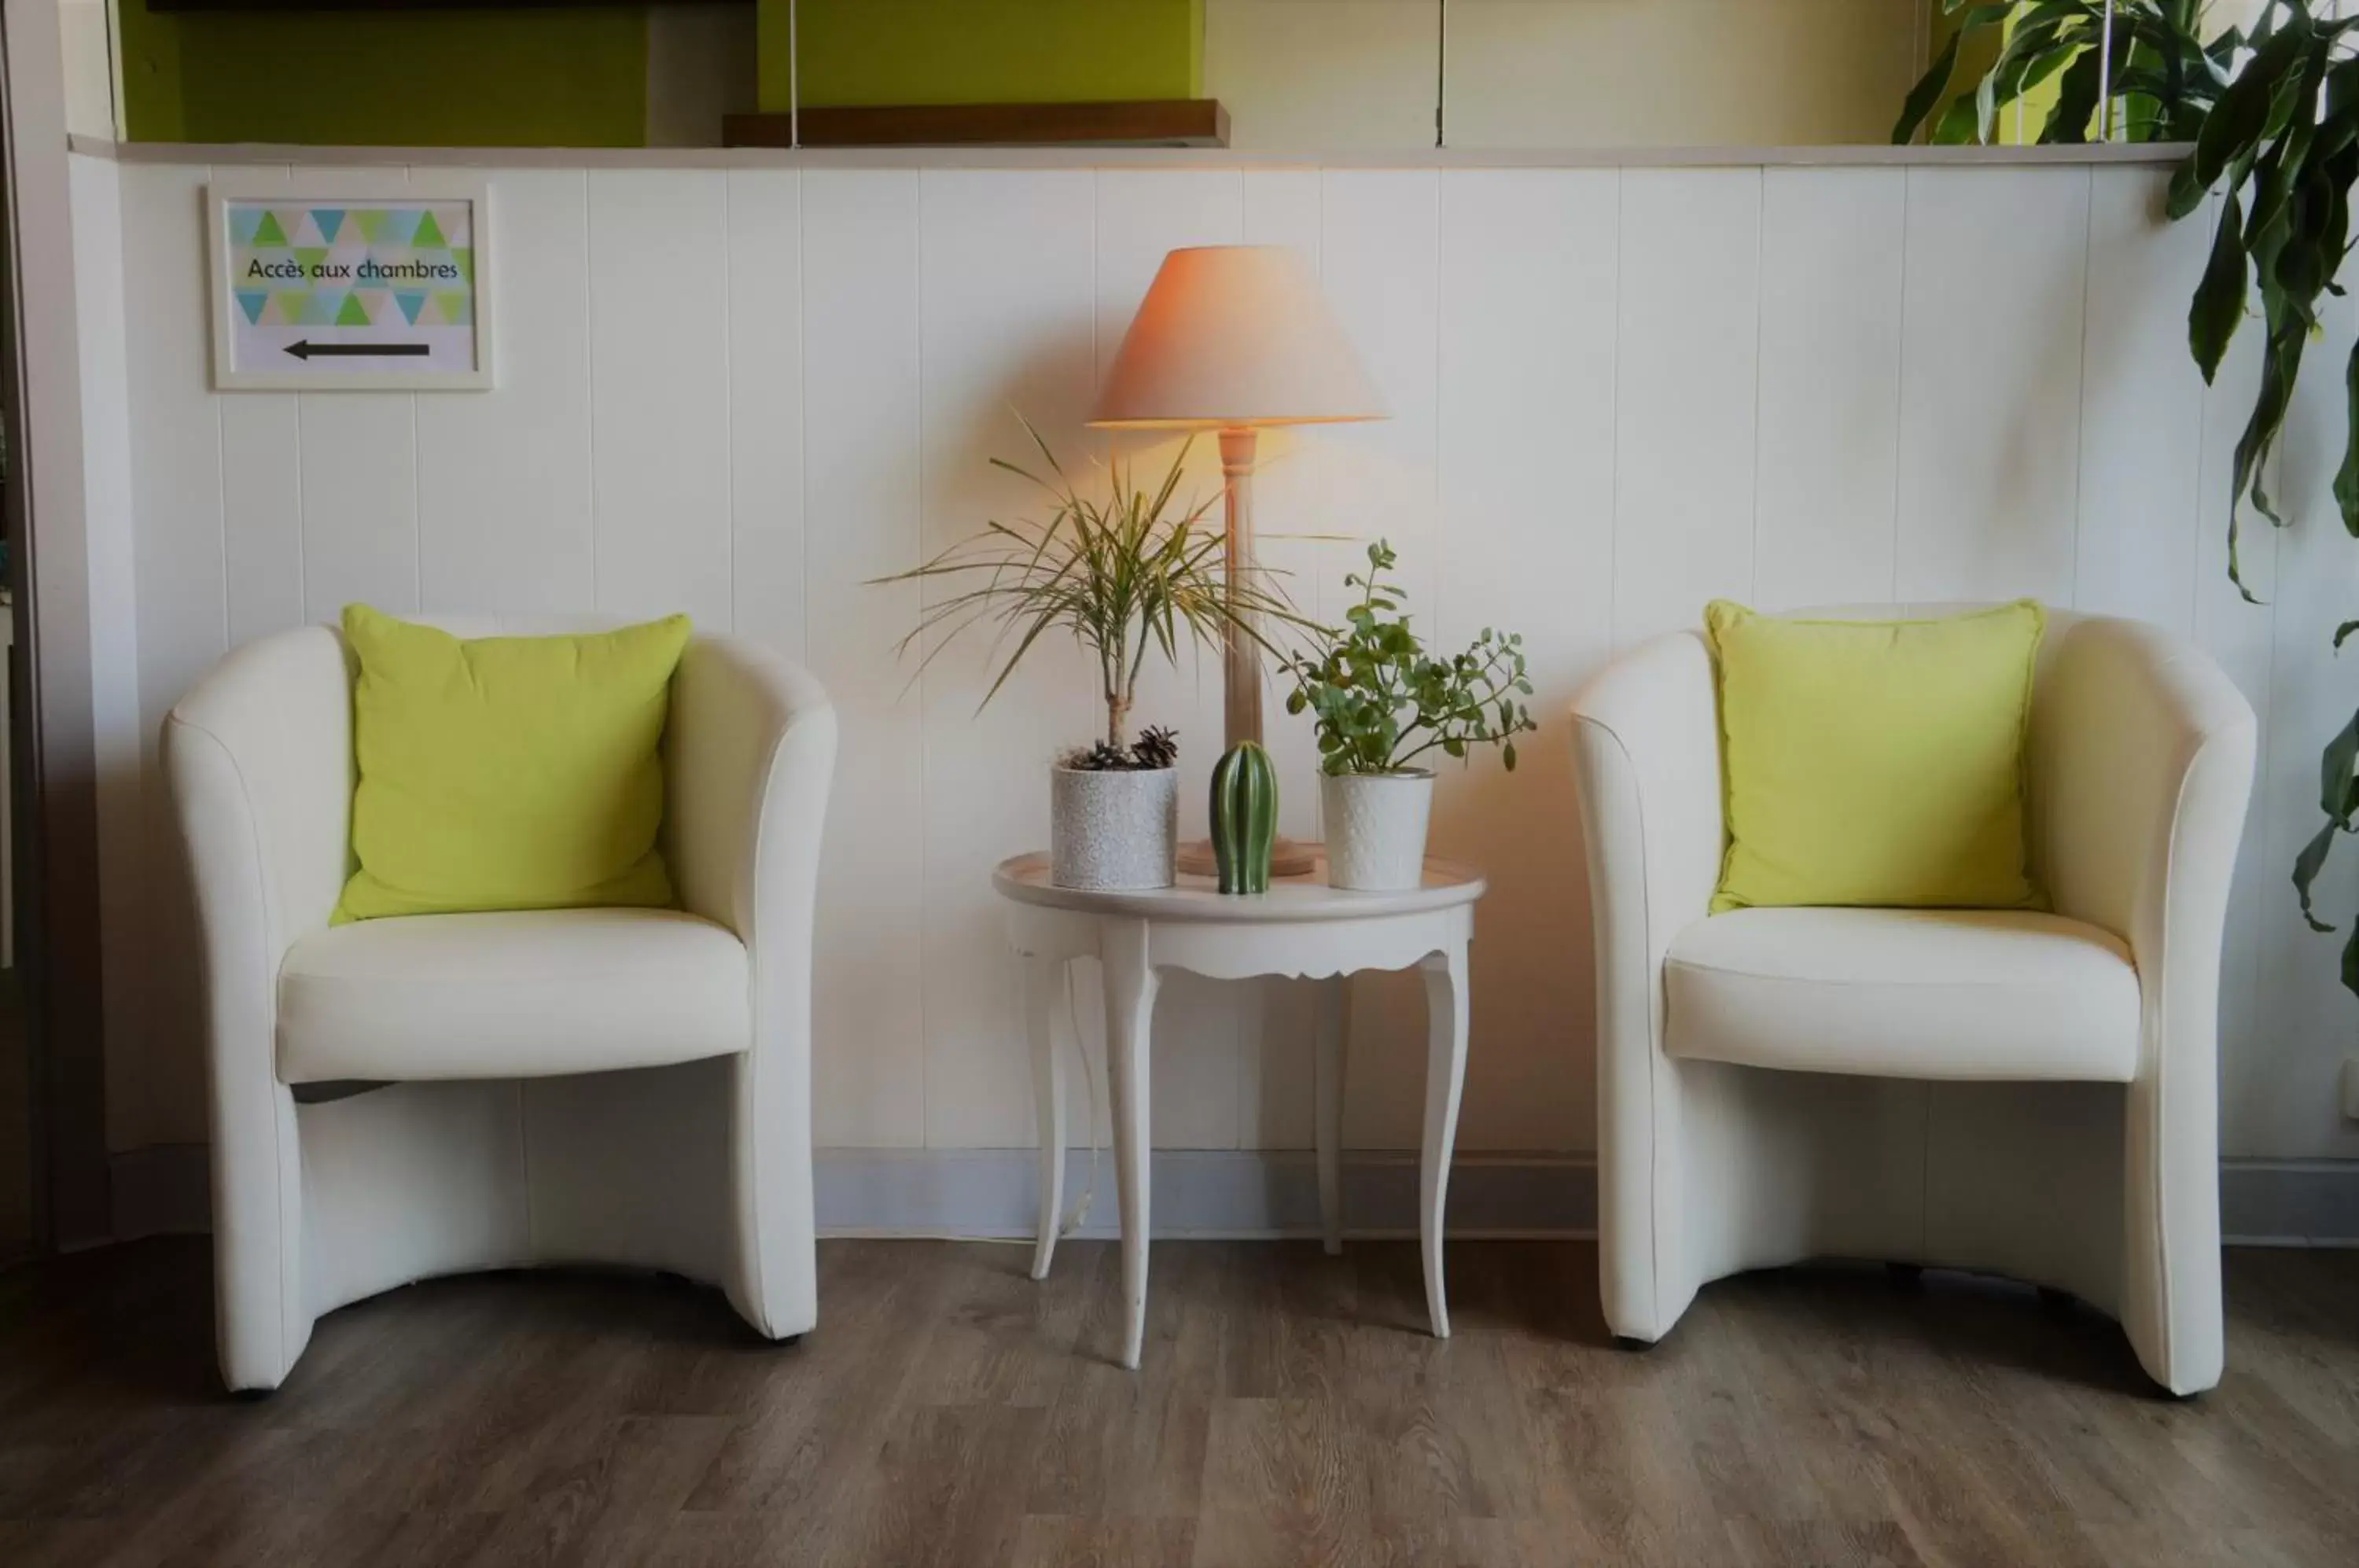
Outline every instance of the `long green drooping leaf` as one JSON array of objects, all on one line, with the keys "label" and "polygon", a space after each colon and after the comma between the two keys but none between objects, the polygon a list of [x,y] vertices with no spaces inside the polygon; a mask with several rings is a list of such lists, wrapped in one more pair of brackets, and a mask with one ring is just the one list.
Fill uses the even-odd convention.
[{"label": "long green drooping leaf", "polygon": [[2207,267],[2190,303],[2189,321],[2190,348],[2207,383],[2212,382],[2223,354],[2244,316],[2248,289],[2247,263],[2242,243],[2243,213],[2239,198],[2232,191],[2225,199]]}]

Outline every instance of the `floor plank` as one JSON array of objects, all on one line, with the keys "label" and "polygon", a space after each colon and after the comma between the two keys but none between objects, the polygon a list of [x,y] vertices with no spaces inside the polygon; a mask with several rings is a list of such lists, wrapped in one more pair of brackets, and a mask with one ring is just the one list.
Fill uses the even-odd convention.
[{"label": "floor plank", "polygon": [[323,1321],[288,1386],[266,1400],[223,1397],[212,1374],[208,1254],[201,1241],[168,1238],[0,1271],[0,1563],[17,1564],[869,1564],[1047,1568],[1573,1564],[1933,1568],[2114,1563],[2158,1568],[2347,1568],[2359,1561],[2359,1252],[2240,1251],[2229,1256],[2230,1374],[2196,1401],[2158,1397],[2110,1321],[2001,1282],[1844,1267],[1764,1273],[1708,1288],[1673,1336],[1645,1353],[1614,1346],[1597,1312],[1593,1247],[1575,1243],[1466,1243],[1451,1247],[1455,1337],[1423,1334],[1419,1264],[1408,1244],[1179,1244],[1158,1247],[1144,1369],[1116,1367],[1120,1274],[1112,1247],[1067,1242],[1049,1281],[1027,1279],[1027,1248],[976,1244],[839,1241],[821,1245],[822,1325],[797,1346],[762,1344],[713,1292],[669,1278],[560,1271],[433,1281],[353,1306]]}]

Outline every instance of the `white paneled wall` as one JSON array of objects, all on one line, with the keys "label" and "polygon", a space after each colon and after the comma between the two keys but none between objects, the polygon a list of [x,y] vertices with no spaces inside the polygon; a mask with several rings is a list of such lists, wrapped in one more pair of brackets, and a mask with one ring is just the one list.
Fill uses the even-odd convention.
[{"label": "white paneled wall", "polygon": [[[119,169],[138,602],[138,713],[145,730],[226,646],[368,599],[392,610],[688,612],[809,661],[839,703],[844,734],[821,897],[816,1100],[822,1144],[954,1148],[1027,1143],[1032,1117],[986,870],[1044,836],[1047,760],[1100,722],[1087,670],[1054,648],[980,715],[981,648],[949,652],[919,681],[895,646],[939,587],[876,584],[1027,497],[988,458],[1028,458],[1018,408],[1084,473],[1091,391],[1161,255],[1174,245],[1248,239],[1298,245],[1315,264],[1391,402],[1389,422],[1266,441],[1262,520],[1271,543],[1307,603],[1332,613],[1362,539],[1389,536],[1426,626],[1454,640],[1493,624],[1525,633],[1546,726],[1511,777],[1491,757],[1445,779],[1437,846],[1485,865],[1464,1141],[1470,1149],[1586,1149],[1592,1141],[1588,915],[1561,717],[1568,697],[1616,648],[1693,619],[1714,593],[1765,604],[2036,594],[2190,629],[2244,684],[2271,728],[2228,957],[2228,1150],[2257,1156],[2359,1154],[2330,1100],[2353,1016],[2325,941],[2303,933],[2283,885],[2322,740],[2349,700],[2323,636],[2351,607],[2358,554],[2322,508],[2335,437],[2335,343],[2321,345],[2286,468],[2300,528],[2247,539],[2246,572],[2273,606],[2245,605],[2222,580],[2224,468],[2254,379],[2245,351],[2208,394],[2185,359],[2181,322],[2203,235],[2155,223],[2158,172],[2124,166],[1551,169],[542,169],[495,173],[503,384],[489,395],[212,395],[206,387],[199,168],[126,163]],[[1299,1147],[1309,1139],[1308,1010],[1291,987],[1168,986],[1154,1097],[1158,1141],[1190,1147]],[[185,953],[168,885],[118,930],[110,1020],[119,1147],[201,1136]],[[1381,976],[1360,983],[1348,1136],[1364,1147],[1415,1141],[1416,991]],[[1218,746],[1217,668],[1192,660],[1154,678],[1145,719],[1177,724],[1195,770]],[[1291,832],[1318,826],[1303,726],[1277,724]],[[146,853],[168,864],[151,781]],[[2333,874],[2334,909],[2359,898],[2359,870]]]}]

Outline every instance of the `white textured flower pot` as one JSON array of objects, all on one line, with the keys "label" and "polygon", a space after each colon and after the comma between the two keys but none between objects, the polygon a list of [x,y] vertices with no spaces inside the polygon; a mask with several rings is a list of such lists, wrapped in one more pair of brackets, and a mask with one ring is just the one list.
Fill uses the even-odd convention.
[{"label": "white textured flower pot", "polygon": [[1179,769],[1085,770],[1059,767],[1051,769],[1051,878],[1058,887],[1103,890],[1163,887],[1173,885],[1179,794]]},{"label": "white textured flower pot", "polygon": [[1430,771],[1411,768],[1398,773],[1321,776],[1329,884],[1341,888],[1373,891],[1398,891],[1420,887],[1434,780]]}]

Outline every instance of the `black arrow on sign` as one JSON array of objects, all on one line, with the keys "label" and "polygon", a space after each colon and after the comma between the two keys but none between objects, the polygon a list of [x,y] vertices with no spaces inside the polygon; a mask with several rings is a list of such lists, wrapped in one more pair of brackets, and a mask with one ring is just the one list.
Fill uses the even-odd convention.
[{"label": "black arrow on sign", "polygon": [[364,356],[426,355],[430,352],[429,344],[419,343],[315,343],[303,339],[286,346],[287,354],[304,360],[319,356]]}]

